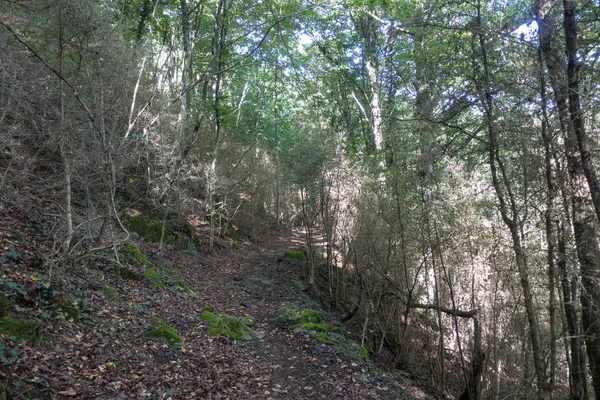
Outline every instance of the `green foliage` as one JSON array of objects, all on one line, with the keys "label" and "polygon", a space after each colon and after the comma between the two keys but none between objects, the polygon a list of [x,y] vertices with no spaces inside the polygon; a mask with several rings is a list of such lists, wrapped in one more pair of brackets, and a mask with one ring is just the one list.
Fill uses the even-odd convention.
[{"label": "green foliage", "polygon": [[254,318],[247,316],[240,319],[233,316],[224,315],[216,313],[213,307],[213,311],[209,311],[207,310],[202,313],[202,318],[209,326],[209,335],[214,336],[223,336],[235,341],[250,341],[258,338],[262,338],[261,334],[251,329],[256,323]]},{"label": "green foliage", "polygon": [[0,321],[0,332],[16,342],[36,342],[41,338],[42,328],[42,323],[38,321],[23,320],[9,316],[4,316]]},{"label": "green foliage", "polygon": [[167,324],[158,317],[155,316],[150,319],[150,328],[144,332],[144,336],[150,338],[160,338],[164,339],[171,345],[181,345],[182,342],[178,333],[176,329]]},{"label": "green foliage", "polygon": [[18,351],[15,349],[5,346],[1,343],[0,344],[0,363],[5,365],[10,364],[14,362],[18,359]]},{"label": "green foliage", "polygon": [[58,301],[50,307],[55,309],[57,313],[65,317],[66,320],[71,322],[75,321],[81,323],[88,321],[90,310],[83,300],[78,298],[69,303],[61,301]]},{"label": "green foliage", "polygon": [[16,250],[14,245],[13,244],[9,244],[8,249],[4,253],[0,259],[3,263],[9,263],[16,264],[20,261],[21,257],[21,254]]}]

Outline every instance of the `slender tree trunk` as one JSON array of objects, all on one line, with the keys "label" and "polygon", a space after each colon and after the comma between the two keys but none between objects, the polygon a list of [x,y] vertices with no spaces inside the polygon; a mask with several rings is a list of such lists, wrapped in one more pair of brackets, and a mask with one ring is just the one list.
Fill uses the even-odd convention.
[{"label": "slender tree trunk", "polygon": [[[59,110],[60,114],[59,118],[60,128],[60,152],[63,164],[64,189],[65,193],[64,202],[65,206],[66,234],[62,246],[63,251],[67,253],[71,245],[74,232],[73,227],[73,219],[71,195],[72,188],[71,187],[71,167],[69,157],[69,152],[66,147],[68,139],[68,135],[65,129],[65,100],[64,85],[63,78],[58,77],[59,85]],[[58,71],[61,77],[63,76],[63,54],[64,50],[63,31],[63,20],[62,16],[63,10],[63,3],[58,4],[58,55]]]},{"label": "slender tree trunk", "polygon": [[[600,269],[597,264],[599,259],[598,244],[595,238],[597,232],[592,227],[597,225],[600,220],[600,188],[591,156],[589,144],[584,126],[578,80],[578,56],[577,29],[575,5],[574,0],[563,0],[564,16],[563,24],[566,42],[569,109],[570,119],[579,150],[580,162],[588,185],[596,215],[598,219],[595,224],[580,215],[574,218],[574,226],[580,225],[581,233],[587,235],[578,242],[578,252],[580,260],[583,291],[581,295],[582,315],[583,326],[587,337],[586,344],[594,392],[597,399],[600,398]],[[584,209],[585,205],[575,200],[574,209]]]},{"label": "slender tree trunk", "polygon": [[526,256],[521,243],[521,238],[518,226],[518,210],[514,195],[506,175],[504,165],[499,150],[494,122],[493,109],[493,100],[490,88],[489,77],[490,77],[486,45],[481,18],[481,1],[477,0],[477,20],[479,29],[477,35],[480,44],[483,72],[483,103],[485,114],[485,119],[489,141],[489,161],[494,189],[499,202],[502,219],[511,232],[513,246],[519,275],[523,292],[523,299],[529,326],[530,342],[532,350],[535,373],[537,380],[537,399],[542,400],[550,400],[550,392],[543,364],[541,335],[537,321],[537,315],[535,309]]},{"label": "slender tree trunk", "polygon": [[[566,193],[565,185],[559,180],[563,199],[563,206],[567,223],[559,222],[557,226],[558,250],[557,264],[560,276],[561,291],[563,298],[563,306],[569,334],[569,343],[571,366],[569,370],[570,378],[570,395],[573,400],[585,399],[589,398],[588,392],[585,359],[579,328],[576,294],[571,290],[572,283],[575,279],[568,270],[565,237],[570,234],[564,231],[570,226],[569,208],[572,209],[573,219],[580,222],[573,224],[577,249],[591,242],[593,238],[586,239],[586,235],[594,235],[594,230],[585,226],[586,216],[587,211],[583,205],[587,196],[579,187],[584,179],[582,167],[576,155],[577,149],[571,134],[572,126],[569,119],[569,113],[566,100],[568,96],[566,85],[562,84],[566,81],[563,57],[563,53],[557,43],[559,37],[558,24],[552,13],[553,8],[557,4],[557,0],[540,0],[536,5],[536,12],[538,21],[540,41],[540,51],[543,58],[543,62],[548,73],[558,111],[560,127],[567,151],[567,163],[571,189],[570,193]],[[597,262],[589,258],[580,259],[580,265]],[[572,198],[572,208],[569,203],[568,196]]]},{"label": "slender tree trunk", "polygon": [[583,120],[583,110],[581,105],[579,84],[578,41],[578,31],[576,17],[575,0],[563,0],[564,17],[563,24],[565,36],[567,59],[567,67],[569,110],[573,131],[576,138],[580,154],[582,166],[590,191],[593,203],[599,221],[600,223],[600,185],[597,178],[596,171],[591,155],[589,143]]},{"label": "slender tree trunk", "polygon": [[553,222],[554,216],[554,205],[556,194],[556,188],[554,182],[552,163],[553,154],[552,147],[552,139],[548,132],[549,125],[548,121],[546,81],[545,64],[543,54],[543,50],[544,46],[543,39],[542,27],[539,27],[538,32],[540,42],[540,46],[538,50],[538,59],[542,117],[541,132],[544,148],[544,154],[545,174],[547,190],[546,198],[545,229],[547,245],[548,283],[549,291],[549,306],[548,310],[550,323],[550,364],[549,389],[553,391],[555,386],[557,357],[556,322],[556,307],[555,284],[556,271],[555,270],[555,239]]}]

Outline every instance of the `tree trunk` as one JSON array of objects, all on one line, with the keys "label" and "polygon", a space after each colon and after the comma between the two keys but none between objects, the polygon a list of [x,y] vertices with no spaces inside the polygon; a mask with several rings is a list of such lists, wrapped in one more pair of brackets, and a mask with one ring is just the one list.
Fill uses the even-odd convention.
[{"label": "tree trunk", "polygon": [[[576,138],[580,159],[576,161],[580,166],[585,176],[597,218],[596,223],[585,217],[584,211],[586,207],[584,198],[574,196],[574,213],[580,209],[573,219],[577,244],[577,250],[580,262],[583,289],[581,293],[582,319],[586,337],[586,345],[592,378],[593,387],[596,398],[600,399],[600,269],[597,264],[599,254],[595,227],[600,219],[600,188],[591,156],[588,140],[584,127],[579,90],[578,77],[579,66],[577,65],[578,51],[576,15],[573,0],[563,0],[564,16],[563,25],[565,33],[567,57],[567,67],[569,110],[572,132]],[[577,186],[574,191],[582,191]]]},{"label": "tree trunk", "polygon": [[[566,220],[570,221],[568,210],[570,206],[567,198],[571,195],[573,219],[580,222],[574,224],[576,245],[578,249],[593,239],[585,237],[593,233],[593,229],[588,229],[585,225],[585,218],[586,209],[581,207],[586,196],[583,192],[583,198],[579,198],[581,190],[577,188],[583,180],[583,171],[576,155],[577,149],[572,138],[568,107],[566,101],[568,95],[565,83],[565,74],[563,58],[563,53],[557,44],[559,36],[558,24],[553,15],[552,10],[556,4],[557,0],[540,0],[536,5],[536,11],[541,45],[540,49],[544,64],[547,69],[558,111],[560,126],[567,150],[567,163],[571,186],[571,193],[566,193],[566,189],[561,182]],[[580,336],[579,325],[575,294],[571,289],[574,278],[568,271],[565,238],[567,234],[564,223],[558,223],[558,264],[565,316],[569,335],[569,345],[571,362],[570,375],[570,393],[571,399],[588,399],[587,376],[582,344]],[[596,261],[589,258],[580,260],[580,265]]]},{"label": "tree trunk", "polygon": [[493,100],[489,80],[490,75],[487,54],[487,49],[481,19],[481,1],[477,1],[477,19],[479,30],[476,34],[479,41],[483,66],[482,89],[484,97],[482,102],[489,141],[489,161],[493,186],[499,202],[499,208],[503,221],[510,231],[519,275],[523,292],[523,299],[529,326],[530,342],[532,350],[535,373],[537,380],[537,399],[542,400],[550,399],[550,392],[543,364],[541,336],[537,320],[529,274],[526,255],[522,246],[518,225],[518,209],[515,198],[505,172],[504,164],[500,155],[493,115]]}]

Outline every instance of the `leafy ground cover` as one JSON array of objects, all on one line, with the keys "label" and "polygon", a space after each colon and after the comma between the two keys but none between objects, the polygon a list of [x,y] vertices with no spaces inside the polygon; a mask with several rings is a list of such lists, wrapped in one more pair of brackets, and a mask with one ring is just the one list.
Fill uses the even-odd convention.
[{"label": "leafy ground cover", "polygon": [[[32,215],[19,204],[4,201],[0,210],[2,265],[3,318],[21,318],[31,324],[33,331],[24,333],[28,340],[21,340],[8,332],[0,333],[0,380],[8,397],[14,399],[145,399],[361,399],[426,398],[424,394],[406,384],[402,376],[383,373],[363,358],[339,348],[335,335],[318,337],[314,324],[342,337],[343,325],[324,319],[325,312],[301,290],[304,265],[281,255],[294,246],[292,232],[264,240],[268,247],[258,247],[247,242],[236,248],[223,245],[198,253],[169,250],[160,257],[154,256],[154,246],[141,241],[135,244],[147,262],[143,267],[160,265],[159,281],[150,279],[126,280],[111,264],[60,266],[49,262],[43,238],[31,224]],[[213,316],[252,327],[253,340],[237,340],[210,330],[211,317],[205,307],[215,305]],[[292,327],[283,327],[278,321],[278,311],[287,304],[309,304],[310,311],[299,311]],[[171,277],[189,290],[176,290],[165,277]],[[31,197],[27,201],[41,203],[44,199]],[[145,275],[137,265],[139,277]]]}]

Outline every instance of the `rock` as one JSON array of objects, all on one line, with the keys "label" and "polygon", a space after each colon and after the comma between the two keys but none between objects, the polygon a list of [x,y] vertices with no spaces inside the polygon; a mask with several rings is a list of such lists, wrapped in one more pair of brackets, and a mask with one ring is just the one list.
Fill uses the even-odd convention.
[{"label": "rock", "polygon": [[214,336],[223,336],[233,340],[237,340],[248,341],[256,339],[261,339],[265,336],[251,329],[247,324],[255,324],[254,318],[249,316],[239,319],[233,316],[224,315],[216,313],[213,308],[213,312],[207,310],[202,313],[202,319],[209,324],[209,335]]},{"label": "rock", "polygon": [[162,338],[166,340],[170,345],[178,345],[182,344],[180,337],[176,329],[167,324],[158,317],[154,316],[150,322],[151,328],[145,331],[144,336],[151,338]]}]

